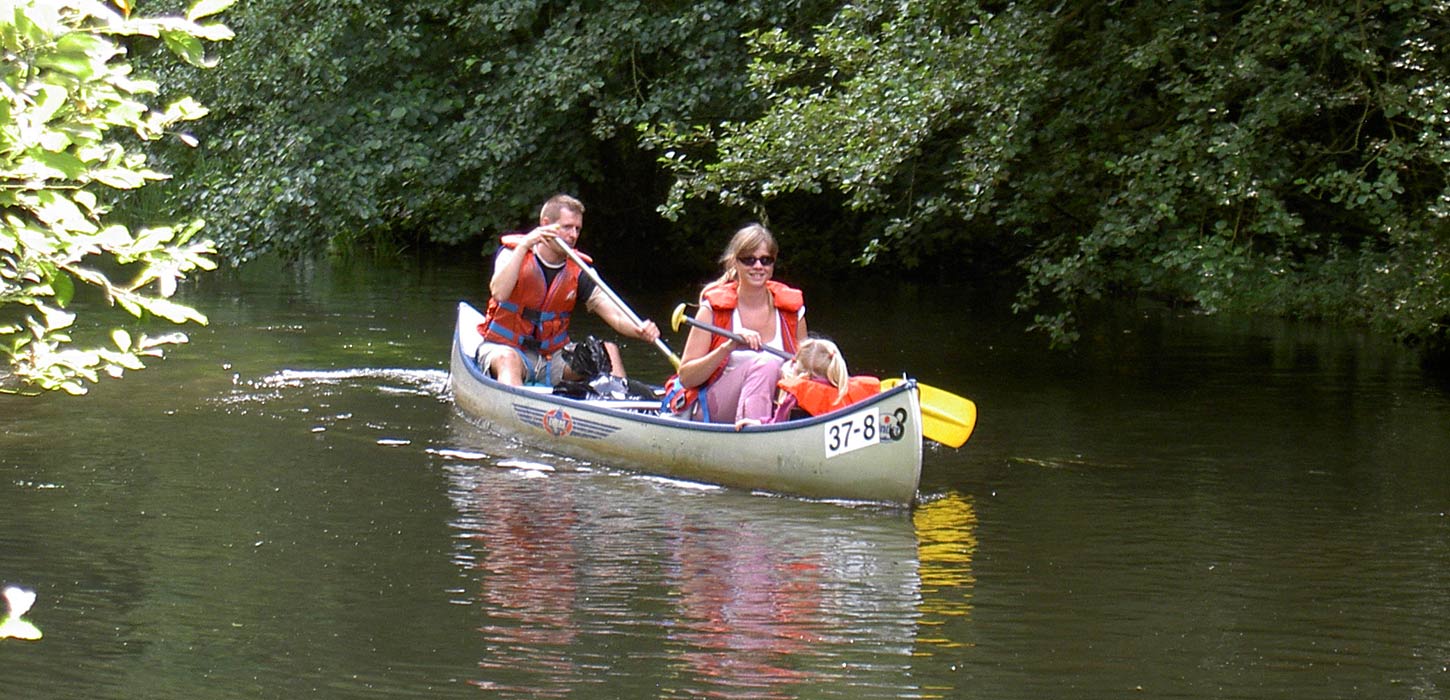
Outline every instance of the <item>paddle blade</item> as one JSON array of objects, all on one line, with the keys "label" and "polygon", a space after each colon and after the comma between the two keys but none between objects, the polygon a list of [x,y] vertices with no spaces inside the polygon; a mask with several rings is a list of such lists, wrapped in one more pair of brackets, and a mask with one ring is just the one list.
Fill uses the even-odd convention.
[{"label": "paddle blade", "polygon": [[[953,448],[959,447],[967,441],[975,427],[977,412],[975,404],[968,399],[918,381],[919,398],[921,406],[923,426],[921,431],[926,438]],[[882,380],[882,391],[900,384],[903,380],[895,377]]]}]

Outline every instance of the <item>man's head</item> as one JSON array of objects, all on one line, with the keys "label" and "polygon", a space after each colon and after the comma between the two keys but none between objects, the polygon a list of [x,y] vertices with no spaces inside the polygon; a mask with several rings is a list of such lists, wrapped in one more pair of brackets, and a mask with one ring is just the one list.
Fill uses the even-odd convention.
[{"label": "man's head", "polygon": [[558,194],[548,200],[540,210],[540,226],[554,226],[557,232],[563,240],[571,246],[576,244],[583,225],[583,215],[586,209],[581,201],[567,194]]}]

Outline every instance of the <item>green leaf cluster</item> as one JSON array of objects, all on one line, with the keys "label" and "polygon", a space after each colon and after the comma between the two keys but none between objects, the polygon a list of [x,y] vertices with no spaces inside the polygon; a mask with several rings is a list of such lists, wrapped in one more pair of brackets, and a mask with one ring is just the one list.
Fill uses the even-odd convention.
[{"label": "green leaf cluster", "polygon": [[829,3],[805,0],[552,2],[543,0],[421,0],[414,2],[251,0],[228,15],[239,38],[223,49],[218,70],[180,77],[215,113],[197,132],[204,148],[168,154],[171,172],[204,188],[169,189],[170,202],[203,213],[226,256],[242,262],[271,251],[308,252],[324,247],[407,246],[426,241],[455,244],[528,224],[543,199],[563,190],[591,200],[595,191],[636,192],[647,215],[667,185],[649,153],[637,148],[638,124],[702,122],[743,113],[758,106],[746,81],[743,34],[769,27],[806,27],[829,16]]},{"label": "green leaf cluster", "polygon": [[653,233],[675,249],[713,252],[723,232],[747,215],[770,221],[799,258],[837,255],[890,269],[984,270],[1017,288],[1014,307],[1060,343],[1076,337],[1076,310],[1098,298],[1141,295],[1207,311],[1263,312],[1369,322],[1410,340],[1444,344],[1450,315],[1450,189],[1450,59],[1450,11],[1441,0],[1372,0],[1348,5],[1301,0],[1149,3],[941,0],[465,1],[251,0],[228,16],[240,37],[219,50],[219,68],[201,73],[158,63],[156,72],[212,105],[215,114],[196,129],[204,148],[165,150],[166,169],[196,187],[165,187],[165,205],[203,213],[226,256],[241,262],[266,252],[465,242],[527,224],[540,200],[562,189],[643,220],[656,210],[677,222]]},{"label": "green leaf cluster", "polygon": [[1061,343],[1075,339],[1074,313],[1086,301],[1110,295],[1150,295],[1207,310],[1245,310],[1368,321],[1408,339],[1444,343],[1450,314],[1450,272],[1443,252],[1450,232],[1450,59],[1450,9],[1442,2],[1397,0],[1343,5],[1302,1],[1158,3],[887,1],[851,2],[813,33],[764,32],[752,37],[752,83],[767,93],[770,108],[750,119],[646,132],[677,180],[664,209],[672,215],[691,199],[715,199],[764,209],[787,194],[837,192],[850,208],[874,213],[859,260],[893,259],[907,264],[950,248],[993,249],[1019,264],[1021,288],[1015,306]]},{"label": "green leaf cluster", "polygon": [[207,112],[191,98],[178,98],[159,110],[150,104],[160,90],[157,82],[137,77],[127,59],[127,44],[159,38],[188,62],[203,64],[198,42],[231,37],[223,25],[198,23],[228,5],[224,0],[202,0],[188,18],[132,18],[125,4],[118,9],[83,0],[15,0],[0,4],[0,44],[6,55],[0,67],[0,278],[0,351],[9,359],[10,379],[3,391],[60,390],[73,394],[85,393],[86,383],[144,366],[141,357],[159,355],[162,346],[186,340],[175,332],[153,337],[114,327],[103,345],[86,344],[72,335],[78,314],[68,309],[80,289],[94,289],[104,300],[137,318],[154,316],[176,323],[207,321],[199,312],[169,299],[180,279],[193,270],[214,268],[212,243],[196,239],[201,221],[178,226],[128,227],[112,212],[116,196],[167,177],[148,166],[146,155],[136,144],[155,141]]}]

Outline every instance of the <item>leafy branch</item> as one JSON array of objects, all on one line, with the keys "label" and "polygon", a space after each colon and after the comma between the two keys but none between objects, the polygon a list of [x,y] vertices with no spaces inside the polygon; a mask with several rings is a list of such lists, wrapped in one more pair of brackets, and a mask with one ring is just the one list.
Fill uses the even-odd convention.
[{"label": "leafy branch", "polygon": [[96,289],[109,307],[118,307],[135,319],[158,318],[174,323],[207,323],[203,313],[169,299],[190,272],[215,269],[213,243],[196,239],[203,222],[131,229],[112,215],[112,197],[168,177],[148,167],[146,153],[133,146],[172,135],[194,146],[194,141],[178,127],[207,115],[207,109],[186,96],[155,110],[149,103],[160,92],[157,82],[136,77],[127,58],[127,43],[143,36],[160,40],[188,65],[209,66],[202,41],[230,40],[232,34],[224,25],[201,22],[230,6],[233,0],[200,0],[185,17],[136,18],[125,0],[113,7],[87,0],[22,0],[0,16],[0,44],[5,60],[0,66],[0,315],[0,351],[9,361],[9,376],[0,391],[20,394],[52,389],[80,395],[103,374],[114,377],[143,367],[142,357],[160,357],[163,346],[187,341],[185,334],[135,335],[120,327],[109,330],[110,345],[86,346],[72,334],[79,312],[68,310],[80,287]]}]

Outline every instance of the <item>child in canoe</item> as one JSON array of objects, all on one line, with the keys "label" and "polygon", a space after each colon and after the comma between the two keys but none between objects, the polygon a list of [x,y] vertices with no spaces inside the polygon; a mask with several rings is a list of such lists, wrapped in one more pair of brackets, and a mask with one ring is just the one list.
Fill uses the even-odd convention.
[{"label": "child in canoe", "polygon": [[844,359],[836,344],[823,338],[808,338],[799,344],[795,358],[784,365],[778,385],[780,392],[777,409],[771,422],[780,422],[789,418],[793,410],[798,409],[812,416],[824,414],[881,393],[881,383],[879,378],[868,376],[850,376]]}]

